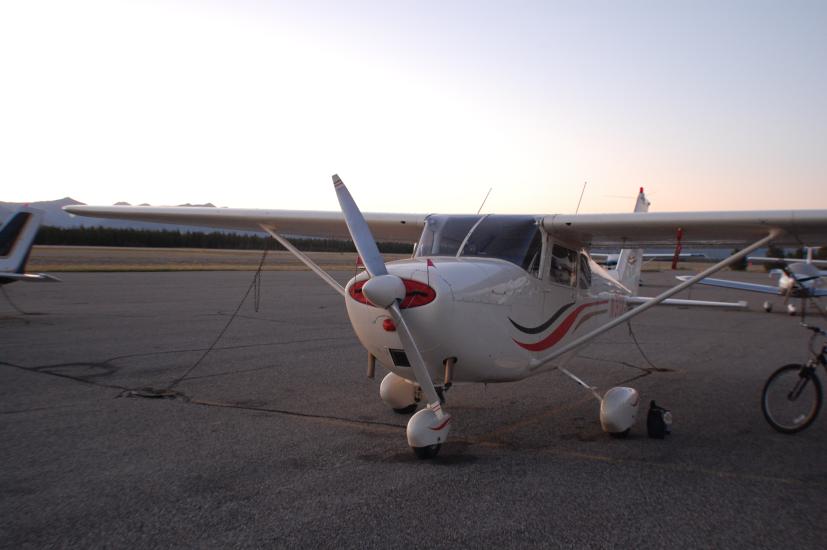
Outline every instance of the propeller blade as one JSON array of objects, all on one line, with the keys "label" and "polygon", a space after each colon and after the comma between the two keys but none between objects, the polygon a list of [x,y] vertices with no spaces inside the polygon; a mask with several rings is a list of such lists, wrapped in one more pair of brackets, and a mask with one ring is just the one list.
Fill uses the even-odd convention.
[{"label": "propeller blade", "polygon": [[[445,414],[441,408],[441,402],[417,345],[399,307],[399,299],[404,297],[404,284],[397,276],[389,274],[370,230],[361,212],[343,182],[337,175],[333,175],[334,187],[351,236],[364,265],[371,277],[362,289],[375,306],[386,308],[395,324],[402,344],[413,370],[415,377],[435,415],[441,419]],[[371,292],[369,285],[374,287]]]},{"label": "propeller blade", "polygon": [[[429,405],[440,404],[440,400],[415,341],[402,315],[397,302],[387,308],[392,318],[415,375]],[[438,418],[441,418],[443,414],[441,407],[433,407]]]},{"label": "propeller blade", "polygon": [[337,174],[332,176],[336,194],[348,228],[357,250],[368,273],[373,277],[388,274],[385,264],[367,223],[348,190]]}]

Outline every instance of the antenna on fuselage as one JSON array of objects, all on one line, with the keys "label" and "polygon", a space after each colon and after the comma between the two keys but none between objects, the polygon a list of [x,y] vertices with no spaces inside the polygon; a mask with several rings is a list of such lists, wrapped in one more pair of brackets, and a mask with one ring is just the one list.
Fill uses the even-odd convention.
[{"label": "antenna on fuselage", "polygon": [[477,212],[477,215],[479,215],[490,194],[493,189],[493,188],[494,187],[490,188],[489,189]]},{"label": "antenna on fuselage", "polygon": [[577,205],[575,213],[576,215],[579,211],[579,210],[585,190],[585,189],[587,185],[587,181],[584,181],[584,182],[579,199]]}]

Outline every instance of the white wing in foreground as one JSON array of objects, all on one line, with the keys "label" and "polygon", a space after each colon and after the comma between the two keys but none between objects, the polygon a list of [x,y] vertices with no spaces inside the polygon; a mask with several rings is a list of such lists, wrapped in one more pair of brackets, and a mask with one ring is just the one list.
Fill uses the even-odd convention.
[{"label": "white wing in foreground", "polygon": [[[252,231],[261,231],[263,225],[282,235],[336,238],[346,239],[350,238],[344,217],[341,212],[319,211],[306,211],[194,207],[87,206],[64,206],[68,213],[90,217],[120,219]],[[364,218],[378,241],[413,242],[418,240],[427,216],[422,214],[365,213]]]},{"label": "white wing in foreground", "polygon": [[[737,246],[756,241],[766,236],[773,230],[781,231],[774,243],[798,245],[824,241],[827,237],[827,210],[781,211],[683,212],[559,215],[537,216],[546,230],[564,241],[585,246],[632,248],[650,246],[674,246],[678,229],[682,229],[682,245],[718,245]],[[341,238],[350,238],[341,212],[272,210],[196,207],[132,207],[66,206],[65,210],[69,213],[92,217],[124,219],[245,230],[258,230],[264,225],[282,235]],[[376,239],[382,241],[416,242],[427,219],[427,214],[365,213],[364,217]]]},{"label": "white wing in foreground", "polygon": [[780,244],[801,245],[824,241],[827,236],[827,210],[788,210],[782,211],[690,212],[660,212],[613,214],[553,215],[543,218],[543,225],[546,230],[564,240],[589,246],[630,248],[652,246],[670,246],[675,244],[678,229],[682,229],[681,245],[716,245],[737,246],[756,241],[776,229],[782,232],[773,242]]}]

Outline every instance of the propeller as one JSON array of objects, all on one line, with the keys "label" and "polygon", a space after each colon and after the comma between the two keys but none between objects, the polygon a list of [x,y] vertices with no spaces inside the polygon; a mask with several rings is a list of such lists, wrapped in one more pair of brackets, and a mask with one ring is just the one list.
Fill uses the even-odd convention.
[{"label": "propeller", "polygon": [[388,273],[386,266],[367,223],[344,183],[337,175],[332,175],[334,187],[351,237],[366,269],[371,277],[362,288],[363,293],[373,305],[386,309],[396,326],[397,331],[418,383],[431,409],[438,420],[449,415],[442,410],[440,400],[415,340],[402,314],[398,304],[406,295],[405,285],[400,277]]}]

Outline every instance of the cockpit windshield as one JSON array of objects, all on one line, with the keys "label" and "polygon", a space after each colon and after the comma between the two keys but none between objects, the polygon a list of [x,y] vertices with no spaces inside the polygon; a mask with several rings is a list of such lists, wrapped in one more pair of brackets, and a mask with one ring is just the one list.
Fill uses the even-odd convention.
[{"label": "cockpit windshield", "polygon": [[[433,216],[429,217],[417,247],[416,256],[452,256],[498,258],[511,262],[530,272],[538,272],[542,238],[535,218],[528,216],[469,216]],[[460,252],[460,247],[467,237],[467,241]]]},{"label": "cockpit windshield", "polygon": [[505,260],[517,265],[528,271],[536,270],[539,265],[541,246],[541,238],[539,229],[535,219],[527,216],[489,216],[479,223],[468,239],[461,253],[464,258],[468,256],[496,258]]},{"label": "cockpit windshield", "polygon": [[431,216],[427,218],[426,224],[417,247],[416,256],[456,256],[462,243],[470,230],[481,218],[482,216],[466,215],[464,216]]}]

